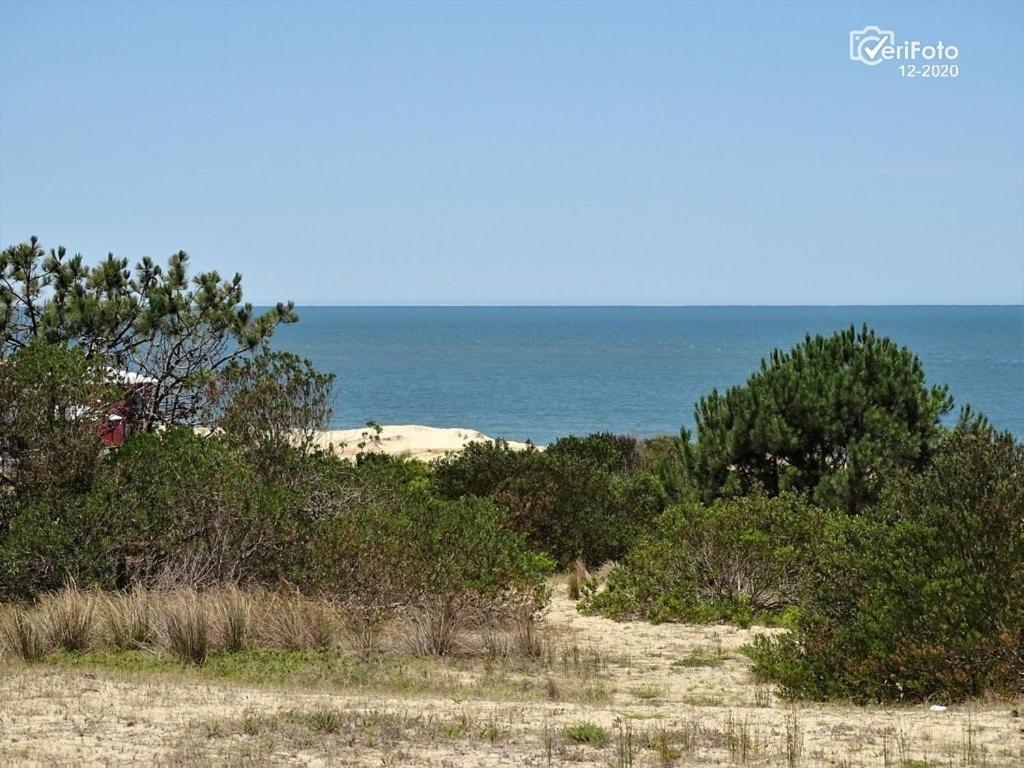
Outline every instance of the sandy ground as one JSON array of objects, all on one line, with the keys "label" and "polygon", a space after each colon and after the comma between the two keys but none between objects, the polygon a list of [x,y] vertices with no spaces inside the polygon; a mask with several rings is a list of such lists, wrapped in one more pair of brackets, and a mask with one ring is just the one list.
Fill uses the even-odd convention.
[{"label": "sandy ground", "polygon": [[[158,765],[561,766],[752,765],[923,768],[927,766],[1024,766],[1024,719],[1012,717],[1010,702],[972,703],[936,713],[923,706],[888,708],[786,703],[751,681],[747,660],[736,652],[754,633],[734,628],[623,623],[579,615],[564,594],[557,594],[545,620],[551,640],[574,654],[592,652],[601,660],[584,682],[605,693],[570,702],[543,691],[575,684],[556,669],[525,674],[516,697],[495,698],[321,690],[296,690],[210,682],[190,673],[163,675],[0,664],[0,765]],[[606,743],[580,743],[568,730],[582,722],[605,728]],[[497,674],[491,663],[451,666],[451,674],[481,678]],[[695,653],[719,659],[716,666],[691,666]],[[565,675],[579,674],[567,665]]]},{"label": "sandy ground", "polygon": [[[417,425],[386,425],[378,435],[369,427],[344,430],[332,430],[319,433],[318,445],[325,448],[330,446],[335,453],[346,458],[354,458],[358,452],[377,452],[394,455],[403,455],[426,461],[441,457],[447,453],[460,451],[472,442],[492,442],[492,438],[478,431],[461,428],[441,428]],[[509,441],[510,446],[516,449],[525,449],[527,444]]]}]

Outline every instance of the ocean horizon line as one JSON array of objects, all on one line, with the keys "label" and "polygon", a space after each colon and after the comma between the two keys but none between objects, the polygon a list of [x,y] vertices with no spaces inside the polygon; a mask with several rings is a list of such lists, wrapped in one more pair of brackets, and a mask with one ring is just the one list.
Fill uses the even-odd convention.
[{"label": "ocean horizon line", "polygon": [[[436,309],[639,309],[796,309],[819,308],[983,308],[1024,308],[1024,303],[871,303],[799,304],[336,304],[294,302],[296,308]],[[253,307],[271,307],[278,303],[253,302]]]}]

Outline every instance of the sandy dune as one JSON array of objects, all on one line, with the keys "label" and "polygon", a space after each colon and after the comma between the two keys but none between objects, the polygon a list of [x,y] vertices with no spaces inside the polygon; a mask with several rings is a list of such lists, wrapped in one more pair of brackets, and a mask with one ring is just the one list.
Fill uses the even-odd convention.
[{"label": "sandy dune", "polygon": [[[464,428],[443,428],[415,425],[386,425],[378,435],[370,427],[342,430],[331,430],[320,433],[318,442],[323,447],[331,446],[336,455],[351,459],[361,452],[378,452],[391,455],[402,455],[426,461],[438,458],[448,453],[462,451],[470,442],[492,442],[492,438],[478,431]],[[527,443],[509,441],[510,446],[517,449],[526,449]]]}]

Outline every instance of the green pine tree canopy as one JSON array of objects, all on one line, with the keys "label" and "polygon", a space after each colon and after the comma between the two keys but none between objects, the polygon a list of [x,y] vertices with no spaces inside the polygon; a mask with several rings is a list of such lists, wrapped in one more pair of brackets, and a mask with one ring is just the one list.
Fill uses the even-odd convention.
[{"label": "green pine tree canopy", "polygon": [[721,393],[716,390],[701,400],[696,409],[697,440],[693,467],[706,498],[746,493],[759,488],[773,494],[786,490],[810,492],[819,503],[842,507],[854,514],[875,496],[884,476],[899,467],[921,467],[931,455],[940,434],[940,417],[951,410],[953,401],[946,386],[927,387],[921,362],[910,350],[876,334],[866,326],[858,332],[852,327],[829,336],[809,336],[789,352],[775,351],[745,383]]},{"label": "green pine tree canopy", "polygon": [[174,253],[163,268],[146,256],[130,271],[127,260],[112,255],[90,268],[79,253],[71,257],[63,247],[46,252],[34,236],[29,241],[9,247],[0,254],[0,357],[6,357],[36,341],[81,349],[89,360],[100,359],[112,367],[133,371],[156,379],[148,423],[188,423],[197,416],[201,386],[220,368],[266,342],[278,324],[297,321],[292,303],[281,303],[261,314],[255,313],[250,303],[243,303],[241,276],[236,274],[228,281],[212,270],[189,278],[187,253]]}]

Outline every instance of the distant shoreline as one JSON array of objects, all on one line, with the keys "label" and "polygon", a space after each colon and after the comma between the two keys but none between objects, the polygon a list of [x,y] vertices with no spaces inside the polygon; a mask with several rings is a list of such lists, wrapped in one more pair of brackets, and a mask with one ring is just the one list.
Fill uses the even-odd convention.
[{"label": "distant shoreline", "polygon": [[[423,425],[381,425],[379,433],[369,426],[359,428],[328,430],[317,433],[316,442],[319,447],[327,449],[341,458],[353,459],[360,453],[378,453],[395,456],[403,456],[424,461],[429,461],[462,451],[469,443],[478,442],[492,443],[495,439],[473,429],[432,427]],[[515,450],[525,450],[529,444],[522,442],[508,441],[509,446]]]}]

